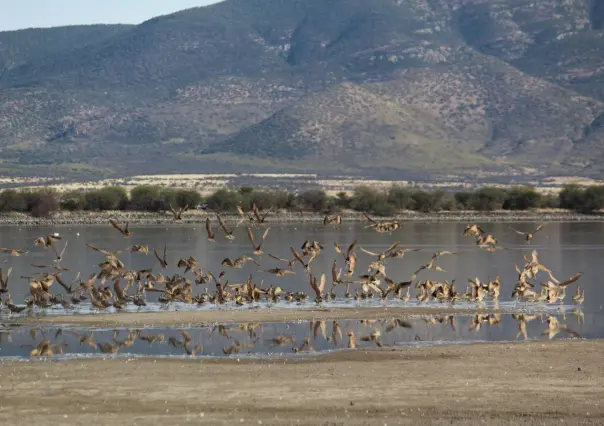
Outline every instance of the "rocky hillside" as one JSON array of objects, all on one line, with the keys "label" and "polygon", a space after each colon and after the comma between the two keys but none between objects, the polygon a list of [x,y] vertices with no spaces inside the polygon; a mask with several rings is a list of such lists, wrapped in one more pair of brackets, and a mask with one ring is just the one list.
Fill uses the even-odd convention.
[{"label": "rocky hillside", "polygon": [[604,165],[604,34],[604,6],[596,0],[230,0],[157,18],[136,26],[89,26],[0,33],[0,148],[3,173],[26,173],[109,174],[192,171],[273,171],[296,170],[403,177],[421,172],[432,175],[485,173],[512,174],[600,174]]}]

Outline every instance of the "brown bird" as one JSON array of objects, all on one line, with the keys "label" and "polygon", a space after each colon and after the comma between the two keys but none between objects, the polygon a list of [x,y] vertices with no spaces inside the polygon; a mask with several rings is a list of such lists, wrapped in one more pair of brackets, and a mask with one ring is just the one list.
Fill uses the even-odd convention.
[{"label": "brown bird", "polygon": [[475,224],[469,225],[471,224],[467,225],[463,232],[464,237],[465,236],[476,237],[480,237],[481,235],[485,233],[485,231],[479,226]]},{"label": "brown bird", "polygon": [[34,245],[38,246],[42,246],[46,248],[54,247],[56,241],[63,239],[59,236],[50,234],[52,235],[48,235],[45,237],[41,237],[37,238],[34,242]]},{"label": "brown bird", "polygon": [[535,234],[541,230],[542,230],[545,225],[546,224],[541,224],[532,232],[527,233],[517,230],[510,226],[509,228],[513,230],[515,232],[519,234],[524,236],[525,241],[528,243],[532,240]]},{"label": "brown bird", "polygon": [[209,217],[206,220],[206,224],[207,238],[209,242],[215,242],[215,235],[212,230],[211,225],[211,221]]},{"label": "brown bird", "polygon": [[24,250],[14,249],[4,248],[0,248],[0,252],[6,253],[12,256],[16,256],[15,257],[23,255],[28,253],[28,251]]},{"label": "brown bird", "polygon": [[216,215],[220,226],[223,231],[225,235],[225,238],[232,240],[235,239],[234,234],[233,236],[233,231],[229,231],[220,215],[217,213]]},{"label": "brown bird", "polygon": [[311,257],[308,262],[307,264],[302,257],[294,248],[290,246],[290,249],[295,258],[304,268],[306,272],[309,272],[311,263],[314,259],[314,257]]},{"label": "brown bird", "polygon": [[319,282],[318,283],[316,277],[312,276],[312,274],[309,274],[309,276],[310,284],[316,295],[315,301],[320,304],[323,300],[323,294],[325,289],[326,281],[326,277],[325,273],[322,273],[321,277]]},{"label": "brown bird", "polygon": [[395,221],[391,221],[377,222],[366,213],[364,211],[363,214],[367,220],[371,223],[368,227],[373,227],[377,232],[382,233],[390,233],[400,228],[400,224]]},{"label": "brown bird", "polygon": [[334,241],[334,247],[337,252],[345,257],[345,262],[348,266],[347,276],[353,276],[354,272],[356,266],[357,258],[355,251],[357,244],[357,240],[355,240],[348,248],[345,255],[343,251],[338,244]]},{"label": "brown bird", "polygon": [[3,276],[2,268],[0,268],[0,293],[7,293],[8,291],[8,281],[10,277],[12,271],[12,267],[10,268],[9,268],[6,274],[6,277]]},{"label": "brown bird", "polygon": [[163,268],[167,268],[168,264],[167,257],[167,247],[165,244],[163,252],[163,257],[160,257],[156,249],[153,250],[156,257],[162,267]]},{"label": "brown bird", "polygon": [[261,255],[264,253],[261,248],[270,230],[270,228],[266,229],[259,244],[257,246],[254,240],[254,236],[250,228],[247,228],[248,234],[248,236],[252,244],[253,248],[253,254],[257,255]]},{"label": "brown bird", "polygon": [[270,212],[271,212],[273,207],[271,206],[262,217],[259,214],[259,210],[255,202],[253,202],[252,207],[252,211],[258,223],[264,223],[266,218]]},{"label": "brown bird", "polygon": [[129,231],[129,225],[128,221],[123,229],[115,220],[111,219],[110,218],[110,222],[112,226],[120,232],[123,236],[127,238],[132,237],[133,233]]},{"label": "brown bird", "polygon": [[184,206],[184,207],[177,210],[173,208],[174,207],[170,204],[169,203],[169,208],[172,214],[173,214],[173,218],[175,221],[178,220],[182,220],[182,213],[186,212],[188,209],[188,204]]},{"label": "brown bird", "polygon": [[132,246],[126,249],[126,250],[135,253],[133,252],[137,252],[144,253],[146,256],[148,253],[148,246],[142,245],[138,245],[136,244]]},{"label": "brown bird", "polygon": [[400,241],[396,241],[396,242],[392,244],[389,248],[380,253],[375,253],[367,250],[361,247],[361,251],[372,256],[376,256],[377,258],[377,262],[382,262],[387,258],[388,258],[390,253],[395,250],[400,243]]},{"label": "brown bird", "polygon": [[225,258],[221,263],[221,265],[224,266],[234,268],[241,268],[249,261],[253,262],[254,263],[259,266],[259,263],[254,259],[248,256],[241,256],[243,257],[235,258],[237,259]]},{"label": "brown bird", "polygon": [[273,274],[279,277],[280,277],[297,274],[294,272],[296,271],[285,269],[278,268],[275,268],[271,269],[265,270],[265,272]]},{"label": "brown bird", "polygon": [[198,261],[193,257],[191,256],[187,258],[181,258],[178,263],[177,266],[179,268],[185,268],[184,274],[185,272],[185,274],[196,267],[198,263]]},{"label": "brown bird", "polygon": [[241,207],[240,205],[236,206],[238,213],[241,218],[238,224],[239,225],[244,221],[247,219],[250,223],[252,223],[256,220],[253,214],[246,213]]},{"label": "brown bird", "polygon": [[290,260],[286,259],[270,254],[269,255],[269,256],[276,260],[287,263],[289,268],[293,270],[293,266],[297,260],[296,258]]},{"label": "brown bird", "polygon": [[324,222],[323,220],[324,225],[334,224],[336,225],[340,225],[342,221],[341,215],[337,214],[339,215],[332,216],[326,215],[324,218]]}]

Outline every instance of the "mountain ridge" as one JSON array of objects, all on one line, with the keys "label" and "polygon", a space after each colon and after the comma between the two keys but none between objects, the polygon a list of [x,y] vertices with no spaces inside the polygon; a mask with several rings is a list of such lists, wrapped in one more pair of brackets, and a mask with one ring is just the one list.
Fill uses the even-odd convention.
[{"label": "mountain ridge", "polygon": [[476,170],[536,176],[561,174],[600,175],[604,142],[604,44],[604,8],[590,0],[545,0],[536,3],[528,0],[291,0],[229,0],[206,7],[195,8],[151,19],[139,25],[74,27],[46,30],[0,33],[0,148],[3,174],[41,173],[50,165],[56,165],[67,175],[133,174],[153,168],[163,172],[264,170],[273,171],[304,170],[404,177],[416,173],[471,175]]}]

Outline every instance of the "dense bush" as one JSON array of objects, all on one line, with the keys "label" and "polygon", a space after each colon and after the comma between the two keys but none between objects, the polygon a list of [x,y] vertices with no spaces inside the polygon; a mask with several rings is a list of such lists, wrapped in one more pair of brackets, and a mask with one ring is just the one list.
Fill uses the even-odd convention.
[{"label": "dense bush", "polygon": [[85,209],[94,211],[113,210],[125,209],[127,206],[129,201],[127,192],[123,187],[111,186],[90,191],[85,194],[84,201]]},{"label": "dense bush", "polygon": [[242,202],[242,195],[239,191],[235,191],[226,189],[219,189],[207,199],[207,207],[212,210],[219,211],[229,211],[233,212],[236,211],[237,206],[241,206]]},{"label": "dense bush", "polygon": [[[452,194],[441,190],[430,191],[394,186],[386,190],[362,186],[357,187],[351,196],[342,191],[335,196],[328,196],[322,189],[312,189],[301,192],[297,195],[286,191],[255,190],[246,186],[237,190],[219,189],[206,200],[207,207],[213,211],[236,212],[239,205],[248,212],[254,202],[261,212],[270,209],[291,209],[330,213],[349,208],[379,216],[392,215],[403,210],[426,212],[465,210],[489,211],[501,209],[510,210],[524,210],[536,208],[561,208],[587,213],[604,209],[604,186],[583,187],[576,185],[566,185],[558,195],[544,195],[529,187],[514,187],[507,189],[484,187],[475,191],[463,191]],[[147,185],[134,187],[129,195],[124,188],[115,186],[86,191],[71,191],[60,194],[50,189],[30,190],[7,189],[0,192],[0,212],[27,212],[37,216],[45,216],[59,209],[72,211],[83,210],[99,211],[108,210],[131,210],[157,212],[168,210],[170,205],[176,208],[194,208],[204,200],[198,191]]]},{"label": "dense bush", "polygon": [[1,192],[0,195],[0,212],[9,212],[13,211],[20,212],[26,211],[26,203],[25,198],[22,193],[20,193],[12,189],[8,189]]},{"label": "dense bush", "polygon": [[502,209],[507,195],[505,190],[499,188],[489,187],[483,187],[474,193],[471,202],[472,210],[483,211],[490,211]]},{"label": "dense bush", "polygon": [[302,192],[298,195],[297,199],[297,203],[301,208],[318,212],[325,212],[329,211],[329,207],[335,203],[328,199],[327,195],[324,190],[318,189],[313,189]]},{"label": "dense bush", "polygon": [[503,203],[503,208],[507,210],[525,210],[540,207],[541,205],[541,195],[532,188],[522,187],[514,187],[507,191],[507,194]]},{"label": "dense bush", "polygon": [[141,185],[132,189],[130,196],[130,208],[134,210],[158,212],[162,209],[163,202],[161,194],[162,192],[162,188],[158,186],[148,185]]}]

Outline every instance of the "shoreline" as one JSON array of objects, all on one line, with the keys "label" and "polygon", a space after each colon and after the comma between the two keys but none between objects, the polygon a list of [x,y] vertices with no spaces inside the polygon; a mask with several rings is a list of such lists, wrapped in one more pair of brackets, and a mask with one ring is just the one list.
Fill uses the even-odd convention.
[{"label": "shoreline", "polygon": [[495,314],[524,313],[527,309],[520,309],[477,307],[415,307],[367,307],[284,309],[274,308],[269,309],[221,310],[197,310],[149,312],[100,313],[96,314],[37,316],[27,316],[9,319],[8,323],[21,326],[70,327],[102,328],[111,327],[174,327],[257,322],[266,323],[305,321],[373,319],[408,318],[431,315],[438,316],[467,316],[479,314]]},{"label": "shoreline", "polygon": [[224,359],[216,360],[182,359],[126,359],[122,358],[84,359],[43,362],[3,361],[0,377],[0,396],[3,402],[0,418],[3,424],[28,425],[35,423],[73,425],[89,423],[118,425],[207,423],[220,425],[241,424],[294,424],[307,425],[330,424],[362,425],[367,424],[485,424],[521,424],[562,423],[601,424],[604,413],[604,366],[601,361],[604,341],[539,341],[518,343],[482,343],[460,346],[432,347],[400,347],[336,352],[314,357],[271,360]]},{"label": "shoreline", "polygon": [[[47,226],[70,225],[104,225],[108,223],[110,218],[136,225],[203,225],[207,217],[215,219],[216,212],[196,210],[191,210],[183,214],[181,221],[174,221],[171,214],[132,211],[78,212],[65,212],[55,213],[51,217],[39,218],[23,213],[0,213],[0,226]],[[375,221],[426,222],[432,223],[445,222],[526,222],[545,221],[590,222],[604,222],[604,214],[582,214],[560,209],[544,209],[527,211],[513,211],[501,210],[488,212],[484,211],[462,211],[431,213],[423,213],[406,211],[394,216],[382,217],[375,216]],[[324,214],[309,212],[300,212],[278,211],[267,216],[265,224],[308,223],[323,224]],[[355,211],[345,211],[341,213],[343,223],[368,222],[363,214]],[[229,212],[230,213],[218,213],[229,223],[240,221],[240,216]],[[250,222],[245,221],[244,226]]]}]

